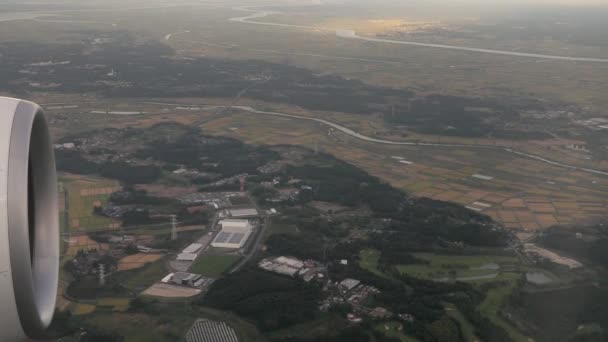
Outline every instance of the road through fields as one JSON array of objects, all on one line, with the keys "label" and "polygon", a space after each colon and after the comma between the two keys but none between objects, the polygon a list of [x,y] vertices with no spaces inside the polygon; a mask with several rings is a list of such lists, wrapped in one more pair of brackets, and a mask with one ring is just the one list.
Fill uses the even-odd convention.
[{"label": "road through fields", "polygon": [[433,48],[454,50],[470,52],[521,57],[556,60],[582,62],[608,63],[608,59],[603,58],[577,57],[553,55],[520,52],[459,46],[452,45],[427,43],[387,39],[359,36],[354,30],[344,29],[335,30],[328,28],[288,24],[259,21],[254,19],[260,19],[272,15],[281,14],[280,12],[272,11],[255,10],[248,7],[236,7],[235,10],[253,12],[249,16],[230,18],[229,21],[256,25],[273,26],[293,28],[298,28],[321,31],[332,31],[340,38],[360,40],[370,42],[405,45]]}]

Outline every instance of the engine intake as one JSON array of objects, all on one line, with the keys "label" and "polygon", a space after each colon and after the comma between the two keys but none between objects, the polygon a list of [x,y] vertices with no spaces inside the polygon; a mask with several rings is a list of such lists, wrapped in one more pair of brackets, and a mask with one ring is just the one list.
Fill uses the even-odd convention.
[{"label": "engine intake", "polygon": [[17,341],[27,337],[36,339],[44,337],[45,331],[52,319],[56,301],[58,282],[60,232],[59,231],[57,186],[54,153],[46,120],[39,106],[27,101],[0,97],[0,306],[3,311],[0,321],[0,341]]}]

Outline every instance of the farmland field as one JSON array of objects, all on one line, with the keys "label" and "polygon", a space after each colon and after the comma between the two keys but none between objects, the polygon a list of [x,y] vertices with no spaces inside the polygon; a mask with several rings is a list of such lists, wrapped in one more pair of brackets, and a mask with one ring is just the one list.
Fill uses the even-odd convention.
[{"label": "farmland field", "polygon": [[[95,215],[93,211],[95,207],[101,207],[106,205],[110,194],[120,189],[118,182],[111,180],[95,177],[88,177],[65,174],[60,177],[60,181],[63,185],[63,189],[68,193],[68,204],[63,206],[68,208],[69,220],[69,229],[75,231],[83,230],[110,229],[115,229],[120,227],[120,221],[106,217]],[[64,202],[62,197],[59,202]]]},{"label": "farmland field", "polygon": [[[413,276],[426,279],[455,279],[463,281],[479,282],[492,281],[508,278],[517,277],[512,271],[519,263],[518,259],[514,257],[490,255],[461,256],[457,255],[441,255],[426,253],[413,253],[412,255],[428,263],[426,264],[401,265],[397,267],[400,272]],[[506,272],[502,269],[506,267],[510,270]]]},{"label": "farmland field", "polygon": [[[313,149],[316,144],[319,150],[332,154],[369,172],[414,195],[462,204],[472,210],[484,213],[517,232],[530,233],[546,229],[555,224],[569,224],[575,222],[591,222],[604,216],[602,212],[608,209],[608,178],[567,169],[511,154],[463,147],[398,146],[384,145],[361,141],[338,133],[328,134],[327,127],[314,123],[282,118],[265,117],[261,120],[253,114],[235,113],[217,120],[212,120],[201,126],[205,132],[242,139],[250,143],[266,145],[281,144],[295,144]],[[412,162],[408,165],[399,162],[394,155]],[[476,173],[482,175],[485,179],[475,178]]]},{"label": "farmland field", "polygon": [[158,260],[158,261],[148,264],[143,267],[136,270],[134,272],[126,281],[124,284],[127,288],[134,289],[138,289],[143,288],[149,286],[158,281],[168,274],[168,272],[164,263],[163,260]]},{"label": "farmland field", "polygon": [[237,255],[202,255],[197,258],[191,269],[192,273],[200,274],[204,276],[216,277],[222,274],[238,261],[241,257]]},{"label": "farmland field", "polygon": [[154,262],[163,257],[159,254],[151,254],[139,253],[137,254],[131,255],[124,257],[118,261],[118,270],[122,271],[140,268],[149,263]]}]

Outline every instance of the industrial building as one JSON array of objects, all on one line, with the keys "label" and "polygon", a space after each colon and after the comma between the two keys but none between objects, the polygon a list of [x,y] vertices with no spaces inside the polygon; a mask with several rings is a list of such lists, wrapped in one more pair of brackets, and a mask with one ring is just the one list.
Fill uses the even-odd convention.
[{"label": "industrial building", "polygon": [[238,338],[234,330],[224,322],[213,321],[205,319],[198,319],[193,325],[185,337],[185,342],[239,342]]},{"label": "industrial building", "polygon": [[199,288],[204,285],[207,286],[213,281],[213,279],[204,277],[200,275],[184,272],[176,272],[168,275],[161,280],[162,283],[166,283],[179,285],[191,287],[195,288]]},{"label": "industrial building", "polygon": [[280,256],[280,257],[265,259],[259,262],[258,265],[261,268],[268,271],[292,277],[295,277],[302,268],[304,268],[304,262],[295,258]]},{"label": "industrial building", "polygon": [[177,258],[178,261],[194,261],[196,258],[198,254],[194,253],[180,253]]},{"label": "industrial building", "polygon": [[245,209],[231,209],[226,212],[228,212],[228,216],[232,218],[252,218],[257,217],[259,216],[259,212],[254,208],[247,208]]},{"label": "industrial building", "polygon": [[219,222],[222,227],[221,231],[217,235],[211,244],[212,247],[237,249],[243,247],[252,233],[253,228],[248,220],[232,219],[225,219]]},{"label": "industrial building", "polygon": [[360,284],[360,281],[359,280],[347,278],[341,281],[338,286],[343,293],[349,292],[350,291],[358,285]]},{"label": "industrial building", "polygon": [[200,249],[202,248],[202,244],[196,243],[194,243],[190,245],[183,250],[182,253],[195,253]]}]

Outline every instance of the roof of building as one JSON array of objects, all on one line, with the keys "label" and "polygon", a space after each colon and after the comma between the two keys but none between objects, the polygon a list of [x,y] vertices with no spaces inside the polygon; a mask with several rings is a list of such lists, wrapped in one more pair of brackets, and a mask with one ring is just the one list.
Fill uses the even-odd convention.
[{"label": "roof of building", "polygon": [[181,252],[186,253],[194,253],[200,249],[201,247],[202,249],[202,244],[197,243],[193,243],[187,247]]},{"label": "roof of building", "polygon": [[200,275],[184,272],[175,272],[173,275],[172,280],[176,282],[190,281],[194,281],[200,278],[201,277]]},{"label": "roof of building", "polygon": [[358,280],[349,278],[345,278],[347,279],[342,280],[339,285],[345,288],[349,291],[351,290],[359,284],[361,282]]},{"label": "roof of building", "polygon": [[162,283],[166,283],[170,281],[174,275],[174,273],[170,273],[161,280]]},{"label": "roof of building", "polygon": [[249,221],[245,219],[223,219],[221,222],[223,228],[230,227],[240,227],[245,228],[249,226]]},{"label": "roof of building", "polygon": [[299,269],[292,267],[288,265],[277,263],[271,260],[265,259],[259,263],[259,267],[268,271],[290,276],[293,277],[298,273]]},{"label": "roof of building", "polygon": [[291,267],[298,268],[298,269],[303,267],[304,263],[300,260],[295,258],[290,257],[280,256],[281,257],[277,257],[274,261],[281,264],[287,265]]},{"label": "roof of building", "polygon": [[247,217],[258,216],[259,214],[256,208],[244,208],[242,209],[230,209],[229,212],[229,216],[232,217]]},{"label": "roof of building", "polygon": [[186,335],[185,340],[187,342],[239,342],[238,338],[234,330],[224,322],[213,321],[205,319],[198,319],[193,325]]},{"label": "roof of building", "polygon": [[193,261],[196,259],[197,255],[196,253],[182,253],[178,255],[177,260],[180,261]]},{"label": "roof of building", "polygon": [[222,230],[215,238],[212,243],[212,247],[237,248],[242,247],[251,234],[251,230],[241,231],[226,231]]}]

